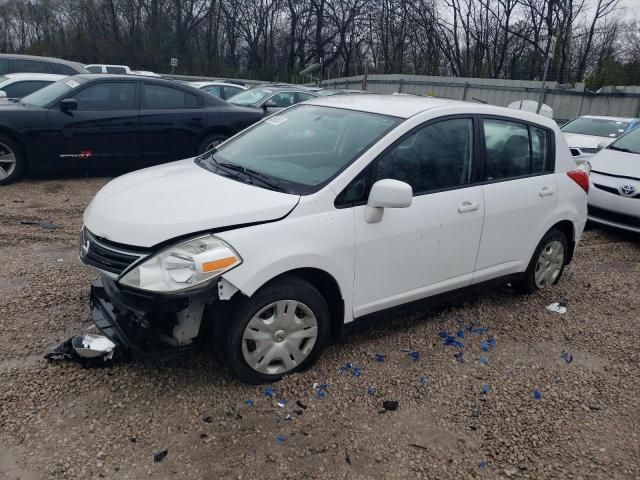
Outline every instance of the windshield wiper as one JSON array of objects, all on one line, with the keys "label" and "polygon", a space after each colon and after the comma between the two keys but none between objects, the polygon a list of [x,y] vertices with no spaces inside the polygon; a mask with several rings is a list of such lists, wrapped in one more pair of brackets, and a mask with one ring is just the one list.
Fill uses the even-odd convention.
[{"label": "windshield wiper", "polygon": [[237,164],[232,163],[228,162],[221,162],[216,159],[212,156],[213,160],[217,166],[230,170],[246,174],[249,178],[254,179],[259,181],[271,189],[274,190],[285,193],[288,193],[284,189],[275,183],[271,181],[271,177],[262,173]]},{"label": "windshield wiper", "polygon": [[623,152],[628,153],[637,153],[639,152],[635,152],[627,148],[623,148],[614,146],[610,146],[607,148],[614,150]]}]

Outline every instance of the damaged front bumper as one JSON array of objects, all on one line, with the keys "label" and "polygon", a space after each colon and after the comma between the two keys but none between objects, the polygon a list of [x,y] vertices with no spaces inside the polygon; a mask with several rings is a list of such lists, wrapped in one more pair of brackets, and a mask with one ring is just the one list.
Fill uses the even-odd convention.
[{"label": "damaged front bumper", "polygon": [[95,281],[91,287],[90,302],[92,317],[95,324],[103,334],[122,348],[133,358],[159,360],[179,355],[192,348],[195,338],[199,335],[205,307],[217,299],[206,293],[194,294],[187,296],[166,296],[147,294],[121,289],[115,281],[103,275]]}]

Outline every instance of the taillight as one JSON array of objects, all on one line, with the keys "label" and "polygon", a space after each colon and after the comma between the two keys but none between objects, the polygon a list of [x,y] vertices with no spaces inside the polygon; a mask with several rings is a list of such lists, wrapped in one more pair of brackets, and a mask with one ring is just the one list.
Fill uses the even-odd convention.
[{"label": "taillight", "polygon": [[587,194],[589,190],[589,177],[588,173],[582,170],[567,171],[567,175],[583,189]]}]

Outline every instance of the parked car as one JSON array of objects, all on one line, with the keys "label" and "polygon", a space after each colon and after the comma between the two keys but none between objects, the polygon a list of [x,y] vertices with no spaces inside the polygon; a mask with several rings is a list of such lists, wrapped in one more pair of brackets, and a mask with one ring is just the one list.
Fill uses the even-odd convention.
[{"label": "parked car", "polygon": [[0,98],[3,97],[11,99],[18,99],[28,95],[48,85],[64,78],[64,75],[33,73],[17,73],[13,74],[7,74],[0,77]]},{"label": "parked car", "polygon": [[355,94],[371,94],[372,92],[362,90],[352,89],[330,88],[323,88],[314,92],[319,96],[330,96],[334,95]]},{"label": "parked car", "polygon": [[262,115],[253,109],[236,107],[195,88],[167,80],[126,75],[88,74],[65,78],[25,97],[19,103],[7,102],[0,107],[0,186],[18,179],[28,169],[35,172],[56,171],[73,168],[88,171],[101,167],[113,167],[133,169],[148,165],[166,162],[202,153],[260,119]]},{"label": "parked car", "polygon": [[211,81],[209,82],[190,82],[191,85],[217,97],[227,100],[235,95],[249,89],[243,86],[232,84],[225,82],[217,82]]},{"label": "parked car", "polygon": [[82,64],[55,58],[25,55],[11,54],[0,54],[0,75],[4,75],[10,73],[43,73],[58,74],[67,76],[79,74],[88,72]]},{"label": "parked car", "polygon": [[129,67],[125,65],[119,65],[97,64],[88,64],[90,65],[85,65],[85,69],[91,73],[114,74],[131,74],[133,73]]},{"label": "parked car", "polygon": [[529,293],[555,284],[571,259],[586,222],[588,175],[577,169],[557,124],[538,115],[491,106],[428,98],[379,95],[353,95],[315,99],[269,117],[200,157],[135,172],[113,180],[99,191],[85,211],[80,251],[82,262],[101,273],[90,294],[94,321],[106,336],[135,354],[176,352],[212,331],[226,364],[238,378],[248,382],[268,382],[309,367],[332,338],[354,325],[419,300],[429,301],[489,284],[511,283],[519,292]]},{"label": "parked car", "polygon": [[614,141],[625,133],[640,125],[640,118],[615,117],[586,115],[577,118],[563,125],[561,129],[564,134],[574,158],[578,164],[582,163],[598,152],[601,149]]},{"label": "parked car", "polygon": [[307,91],[299,88],[285,86],[277,87],[273,87],[269,86],[252,88],[233,96],[229,101],[232,105],[251,107],[257,109],[261,109],[265,116],[273,113],[303,101],[311,99],[317,96],[314,92]]},{"label": "parked car", "polygon": [[625,134],[605,148],[589,160],[591,168],[591,187],[588,198],[589,216],[590,221],[622,229],[640,233],[640,129],[637,128]]}]

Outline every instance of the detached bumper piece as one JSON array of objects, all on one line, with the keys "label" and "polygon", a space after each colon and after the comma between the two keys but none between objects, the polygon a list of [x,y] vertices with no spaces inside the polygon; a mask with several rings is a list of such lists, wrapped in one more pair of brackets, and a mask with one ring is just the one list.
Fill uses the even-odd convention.
[{"label": "detached bumper piece", "polygon": [[160,310],[154,310],[154,300],[125,293],[119,290],[115,283],[108,279],[98,278],[91,287],[90,302],[92,318],[95,324],[103,334],[127,352],[132,359],[157,361],[172,358],[183,354],[191,349],[191,345],[179,347],[169,345],[163,340],[175,321],[175,312],[180,309],[180,305],[184,300],[177,299],[169,305],[162,305]]}]

